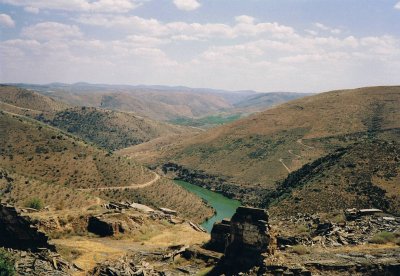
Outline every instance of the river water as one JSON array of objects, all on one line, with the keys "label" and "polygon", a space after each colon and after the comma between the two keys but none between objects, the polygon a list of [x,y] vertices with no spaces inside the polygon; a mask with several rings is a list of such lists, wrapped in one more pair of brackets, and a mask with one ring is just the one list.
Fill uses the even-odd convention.
[{"label": "river water", "polygon": [[241,204],[238,200],[233,200],[226,197],[220,194],[187,182],[179,180],[175,180],[175,183],[198,196],[203,199],[216,210],[216,214],[201,224],[201,226],[205,228],[210,233],[213,225],[216,221],[220,221],[225,218],[231,219],[236,210]]}]

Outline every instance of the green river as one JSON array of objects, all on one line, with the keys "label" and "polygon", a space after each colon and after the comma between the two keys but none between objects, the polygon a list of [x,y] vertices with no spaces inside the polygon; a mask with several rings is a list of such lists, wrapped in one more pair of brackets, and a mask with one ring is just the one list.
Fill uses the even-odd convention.
[{"label": "green river", "polygon": [[201,224],[208,232],[211,232],[213,225],[216,221],[220,221],[225,218],[231,219],[236,210],[241,204],[239,201],[230,199],[220,194],[187,182],[179,180],[175,180],[175,184],[176,183],[187,190],[195,194],[206,201],[210,205],[216,210],[216,214]]}]

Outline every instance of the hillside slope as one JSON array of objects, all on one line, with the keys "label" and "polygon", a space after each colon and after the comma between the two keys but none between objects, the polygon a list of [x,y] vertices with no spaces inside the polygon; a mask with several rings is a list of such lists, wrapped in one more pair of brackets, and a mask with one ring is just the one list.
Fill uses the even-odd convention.
[{"label": "hillside slope", "polygon": [[390,142],[373,139],[366,139],[346,148],[341,148],[332,153],[304,166],[300,169],[292,173],[278,185],[278,190],[267,195],[264,202],[265,206],[271,205],[270,210],[274,215],[293,215],[299,212],[307,213],[322,212],[328,213],[342,210],[346,208],[378,208],[390,213],[400,215],[400,145],[396,142]]},{"label": "hillside slope", "polygon": [[[12,175],[17,175],[16,179],[26,179],[34,181],[35,185],[28,183],[29,189],[36,188],[32,190],[32,195],[40,196],[45,203],[54,201],[48,196],[64,187],[74,193],[80,188],[84,189],[91,188],[91,190],[83,190],[89,200],[98,187],[115,187],[140,185],[153,181],[155,174],[134,161],[123,157],[113,155],[89,145],[82,140],[54,128],[22,116],[0,111],[0,168]],[[176,185],[172,184],[167,180],[161,179],[159,184],[150,186],[145,201],[157,205],[159,196],[173,188],[175,197],[163,202],[165,207],[175,208],[183,214],[189,215],[192,211],[186,211],[191,208],[197,210],[198,214],[192,214],[192,219],[198,221],[212,212],[201,200]],[[13,202],[21,202],[27,192],[19,192],[12,198],[7,198]],[[18,180],[15,185],[16,189],[25,183]],[[133,195],[125,200],[133,200]],[[142,194],[141,190],[137,189],[137,193]],[[69,208],[77,207],[69,204]],[[131,192],[135,195],[135,188]],[[151,195],[157,192],[158,196]],[[107,199],[114,198],[108,195]],[[181,202],[180,206],[176,202]]]},{"label": "hillside slope", "polygon": [[196,117],[215,112],[223,108],[228,108],[232,106],[228,101],[221,97],[211,94],[203,93],[205,94],[178,92],[171,91],[169,92],[161,91],[135,90],[131,91],[118,91],[114,92],[102,91],[77,92],[65,91],[59,91],[45,94],[54,98],[72,105],[82,105],[129,112],[133,112],[141,116],[157,120],[170,120],[179,117]]},{"label": "hillside slope", "polygon": [[246,97],[238,102],[234,104],[235,109],[240,110],[245,110],[246,112],[255,111],[262,111],[272,106],[292,100],[303,97],[313,95],[310,93],[301,93],[279,92],[273,92],[269,93],[259,93],[254,95],[250,95]]},{"label": "hillside slope", "polygon": [[5,85],[0,85],[0,102],[4,103],[25,109],[46,112],[59,111],[68,107],[68,105],[64,103],[55,100],[49,97],[40,94],[36,92],[11,86]]},{"label": "hillside slope", "polygon": [[[371,87],[351,90],[335,91],[320,94],[292,101],[227,125],[212,129],[194,137],[156,148],[155,152],[145,153],[140,151],[144,146],[138,147],[139,153],[135,152],[135,147],[131,148],[129,152],[134,155],[139,156],[141,160],[151,164],[163,164],[167,162],[176,163],[190,169],[223,178],[225,182],[235,186],[239,185],[239,191],[243,188],[274,189],[276,181],[284,179],[289,173],[318,158],[325,155],[339,147],[345,146],[355,142],[361,137],[374,134],[382,139],[399,139],[398,133],[390,131],[400,127],[400,87]],[[235,195],[240,198],[245,191]]]},{"label": "hillside slope", "polygon": [[145,118],[137,116],[131,113],[120,112],[90,107],[77,107],[54,113],[40,114],[34,118],[80,137],[86,141],[89,141],[103,148],[110,150],[116,150],[143,143],[159,137],[185,133],[196,133],[195,129],[187,127],[176,126],[169,124],[155,121]]},{"label": "hillside slope", "polygon": [[56,101],[49,97],[41,95],[36,92],[10,86],[0,86],[0,109],[9,112],[30,117],[68,132],[96,145],[109,150],[115,150],[142,143],[160,137],[185,133],[195,133],[198,131],[193,128],[173,125],[156,121],[138,116],[132,113],[113,111],[99,108],[81,107],[70,108],[62,102]]}]

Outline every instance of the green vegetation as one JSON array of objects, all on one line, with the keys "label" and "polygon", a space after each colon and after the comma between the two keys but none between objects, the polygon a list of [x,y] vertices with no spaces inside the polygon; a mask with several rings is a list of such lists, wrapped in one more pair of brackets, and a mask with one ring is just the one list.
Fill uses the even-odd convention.
[{"label": "green vegetation", "polygon": [[40,210],[44,207],[43,203],[41,199],[34,197],[36,198],[32,198],[26,203],[26,207],[31,208],[38,210]]},{"label": "green vegetation", "polygon": [[125,148],[134,145],[140,144],[159,137],[174,134],[179,134],[190,130],[189,129],[151,120],[150,119],[138,117],[134,114],[108,110],[91,107],[77,107],[68,109],[55,113],[42,114],[34,117],[38,120],[73,134],[83,139],[107,150],[115,150]]},{"label": "green vegetation", "polygon": [[235,121],[241,118],[242,114],[238,113],[240,114],[224,115],[212,115],[200,118],[196,118],[182,117],[171,120],[170,122],[174,124],[186,126],[199,127],[210,127],[214,126],[221,125]]},{"label": "green vegetation", "polygon": [[307,247],[303,245],[296,245],[291,248],[291,252],[295,253],[299,255],[303,255],[308,254],[310,253],[310,249]]},{"label": "green vegetation", "polygon": [[14,260],[8,252],[1,248],[0,249],[0,276],[11,276],[16,275],[16,273],[14,267]]},{"label": "green vegetation", "polygon": [[400,240],[400,234],[398,234],[391,232],[383,231],[374,235],[369,241],[370,243],[381,244],[392,243],[396,243],[398,244]]}]

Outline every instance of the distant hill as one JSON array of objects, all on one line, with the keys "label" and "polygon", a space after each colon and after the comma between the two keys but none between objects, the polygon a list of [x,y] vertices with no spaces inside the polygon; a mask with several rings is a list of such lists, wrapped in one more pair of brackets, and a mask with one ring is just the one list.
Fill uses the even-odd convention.
[{"label": "distant hill", "polygon": [[346,208],[378,208],[393,214],[400,215],[400,144],[394,141],[390,142],[375,139],[371,140],[366,139],[346,148],[341,148],[332,153],[304,166],[300,169],[290,174],[283,182],[278,185],[278,189],[265,197],[265,206],[271,205],[270,210],[274,215],[293,215],[299,212],[308,213],[323,212],[327,213],[342,210]]},{"label": "distant hill", "polygon": [[274,189],[277,182],[286,178],[290,172],[297,170],[304,165],[330,153],[340,147],[344,147],[356,142],[363,137],[373,137],[389,141],[399,139],[397,130],[400,126],[400,86],[391,87],[373,87],[329,92],[291,101],[269,109],[265,111],[217,128],[212,129],[196,136],[157,147],[152,151],[143,152],[144,144],[139,147],[130,148],[129,153],[149,164],[163,164],[167,162],[176,163],[192,170],[215,176],[222,177],[227,185],[234,187],[230,193],[241,199],[245,195],[254,194],[253,201],[249,199],[249,204],[260,204],[259,200],[265,191]]},{"label": "distant hill", "polygon": [[[32,119],[0,110],[0,169],[9,174],[15,181],[0,182],[0,184],[5,185],[8,193],[20,188],[20,192],[1,197],[13,202],[19,202],[28,196],[26,191],[21,190],[21,185],[27,185],[26,189],[31,192],[30,196],[40,198],[47,204],[54,204],[54,198],[49,195],[58,192],[66,192],[66,195],[60,195],[60,199],[68,198],[66,208],[76,208],[83,204],[72,205],[82,196],[75,196],[71,197],[70,193],[82,193],[78,189],[106,187],[116,187],[136,185],[149,182],[155,178],[155,174],[132,160],[111,154],[103,150],[98,149],[71,135]],[[197,221],[210,212],[209,208],[198,198],[166,180],[161,179],[159,183],[149,186],[145,194],[137,188],[137,193],[142,194],[142,199],[155,205],[159,202],[159,196],[172,190],[175,197],[168,200],[162,201],[165,207],[175,208],[183,214],[189,215]],[[94,192],[84,191],[86,202],[93,198]],[[110,189],[111,193],[107,198],[113,198],[114,192]],[[130,200],[132,200],[136,190],[132,190]],[[194,216],[193,211],[195,205],[198,215]],[[99,196],[100,199],[105,197]]]},{"label": "distant hill", "polygon": [[[260,93],[253,91],[229,91],[201,88],[192,88],[179,86],[175,87],[162,86],[158,85],[149,86],[141,85],[137,86],[121,85],[111,85],[80,83],[70,84],[54,83],[45,85],[17,84],[13,84],[19,87],[29,89],[33,89],[53,98],[60,101],[65,102],[73,106],[86,106],[132,112],[141,116],[151,118],[156,120],[171,121],[178,123],[183,120],[185,125],[199,126],[198,125],[202,126],[205,119],[207,125],[213,120],[206,120],[210,116],[220,116],[225,117],[240,114],[247,114],[264,110],[265,108],[278,103],[299,97],[303,97],[307,95],[302,93]],[[190,122],[191,119],[197,120],[192,124]]]},{"label": "distant hill", "polygon": [[0,102],[11,105],[26,109],[45,112],[59,111],[68,107],[68,105],[64,103],[60,102],[48,97],[42,95],[33,91],[28,91],[28,90],[6,85],[0,85]]},{"label": "distant hill", "polygon": [[115,150],[142,143],[163,136],[187,133],[185,132],[196,133],[195,129],[191,128],[177,126],[165,123],[154,121],[147,118],[140,117],[133,114],[90,107],[76,107],[57,112],[42,114],[34,117],[39,120],[78,136],[87,141],[89,141],[103,148],[110,150]]},{"label": "distant hill", "polygon": [[258,111],[262,111],[272,106],[307,96],[315,95],[311,93],[301,93],[279,92],[273,93],[259,93],[252,95],[250,95],[239,101],[234,104],[234,107],[239,110],[245,110],[249,113],[251,110]]},{"label": "distant hill", "polygon": [[198,131],[193,128],[180,126],[159,122],[146,118],[138,116],[133,113],[121,112],[89,107],[76,107],[72,108],[61,102],[33,91],[23,89],[10,86],[0,86],[0,109],[5,111],[30,117],[68,132],[96,145],[109,150],[115,150],[142,143],[163,136],[173,135],[185,133],[194,133]]}]

